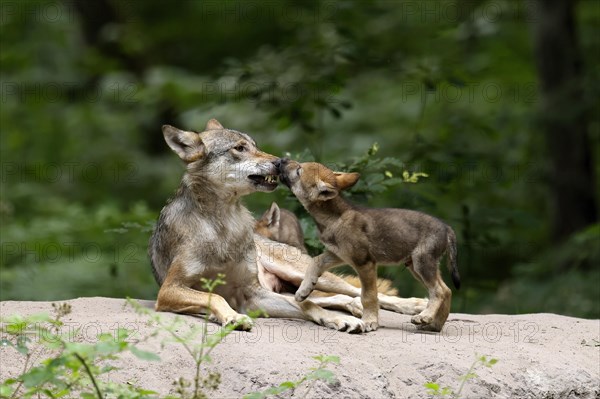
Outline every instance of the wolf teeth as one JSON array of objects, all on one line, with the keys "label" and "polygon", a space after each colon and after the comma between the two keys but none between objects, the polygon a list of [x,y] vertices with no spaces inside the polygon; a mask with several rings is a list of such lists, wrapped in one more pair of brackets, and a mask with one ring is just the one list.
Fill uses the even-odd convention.
[{"label": "wolf teeth", "polygon": [[275,183],[276,181],[276,177],[272,175],[269,175],[265,177],[265,181],[269,183]]}]

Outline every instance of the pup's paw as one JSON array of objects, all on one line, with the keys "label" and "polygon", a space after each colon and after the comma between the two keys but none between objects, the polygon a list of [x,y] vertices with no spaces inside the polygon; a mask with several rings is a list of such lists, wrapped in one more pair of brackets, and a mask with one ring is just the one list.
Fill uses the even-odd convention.
[{"label": "pup's paw", "polygon": [[234,326],[236,330],[246,331],[250,331],[253,326],[254,322],[249,316],[242,314],[238,313],[228,317],[223,321],[222,326]]},{"label": "pup's paw", "polygon": [[410,322],[416,325],[419,330],[430,331],[441,331],[436,329],[436,327],[433,323],[433,317],[426,314],[417,314],[419,315],[414,315],[410,320]]},{"label": "pup's paw", "polygon": [[339,331],[344,331],[350,333],[361,333],[365,331],[366,327],[362,320],[351,316],[345,316],[341,315],[330,319],[321,319],[322,324],[329,328],[335,329]]},{"label": "pup's paw", "polygon": [[365,331],[367,332],[374,331],[378,329],[379,325],[377,320],[373,321],[367,321],[363,320],[365,324]]},{"label": "pup's paw", "polygon": [[298,289],[295,294],[295,300],[298,302],[303,302],[310,295],[314,288],[315,287],[311,283],[304,280]]}]

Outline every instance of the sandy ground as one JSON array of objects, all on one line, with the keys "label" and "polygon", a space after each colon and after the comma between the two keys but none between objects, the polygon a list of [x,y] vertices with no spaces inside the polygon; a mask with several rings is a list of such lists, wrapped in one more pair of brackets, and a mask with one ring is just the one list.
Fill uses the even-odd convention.
[{"label": "sandy ground", "polygon": [[[330,330],[308,322],[282,319],[259,319],[252,332],[235,332],[215,349],[206,370],[221,372],[221,387],[210,396],[217,398],[238,398],[248,393],[265,389],[287,380],[298,380],[316,364],[312,357],[321,354],[340,356],[341,364],[329,366],[338,379],[338,383],[317,382],[307,396],[317,398],[429,398],[423,384],[430,381],[458,389],[460,376],[465,374],[477,355],[486,355],[499,360],[492,368],[479,367],[476,371],[478,377],[466,383],[462,397],[473,398],[600,398],[600,320],[587,320],[549,314],[505,315],[483,315],[451,314],[441,334],[417,332],[410,322],[410,316],[381,311],[381,329],[364,335],[351,335]],[[110,374],[111,380],[135,383],[164,394],[172,392],[174,380],[180,377],[192,378],[193,363],[182,347],[171,343],[161,348],[161,336],[140,344],[141,348],[158,353],[162,362],[142,361],[128,354],[115,363],[123,368]],[[153,329],[146,316],[137,314],[121,299],[101,298],[81,298],[68,301],[74,311],[63,320],[67,328],[80,328],[77,339],[92,342],[99,332],[114,332],[118,326],[137,331],[140,337],[149,334]],[[6,302],[0,304],[1,317],[16,313],[26,315],[52,311],[50,302]],[[22,358],[11,348],[2,348],[0,352],[0,380],[16,375],[22,366]],[[181,315],[191,325],[202,323],[201,319]],[[304,398],[304,388],[300,387],[291,396]],[[220,327],[210,323],[209,332],[215,332]],[[139,301],[151,309],[153,301]],[[176,315],[162,314],[168,319]]]}]

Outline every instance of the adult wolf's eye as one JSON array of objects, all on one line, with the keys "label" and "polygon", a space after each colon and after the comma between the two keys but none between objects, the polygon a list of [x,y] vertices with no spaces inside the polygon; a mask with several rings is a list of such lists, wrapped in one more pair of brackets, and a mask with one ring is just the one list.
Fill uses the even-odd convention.
[{"label": "adult wolf's eye", "polygon": [[234,147],[235,150],[239,152],[244,152],[246,150],[245,146],[241,145],[237,145],[239,146]]}]

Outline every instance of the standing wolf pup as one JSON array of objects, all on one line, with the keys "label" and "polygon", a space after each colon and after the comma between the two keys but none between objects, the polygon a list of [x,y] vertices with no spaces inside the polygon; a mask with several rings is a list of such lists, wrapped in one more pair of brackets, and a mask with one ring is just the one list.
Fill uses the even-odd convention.
[{"label": "standing wolf pup", "polygon": [[[271,317],[306,319],[331,328],[351,332],[364,332],[364,324],[360,319],[337,312],[323,309],[309,300],[299,305],[294,299],[267,290],[259,283],[257,262],[261,262],[261,256],[273,262],[285,263],[285,255],[291,247],[268,240],[253,233],[254,220],[251,214],[240,202],[242,196],[258,191],[273,191],[277,186],[277,169],[274,163],[279,159],[258,150],[255,142],[247,134],[224,128],[218,121],[211,119],[202,133],[183,131],[168,125],[163,126],[163,134],[168,145],[186,164],[186,172],[177,193],[162,210],[149,243],[149,253],[155,278],[160,286],[156,303],[156,310],[192,314],[210,312],[221,324],[233,324],[242,329],[249,330],[253,321],[242,313],[251,310],[263,310]],[[220,273],[225,274],[226,284],[216,288],[212,294],[202,291],[202,278],[215,279]],[[284,255],[268,254],[273,243],[283,248]],[[311,260],[303,260],[308,265]]]},{"label": "standing wolf pup", "polygon": [[335,173],[319,163],[300,163],[283,158],[279,164],[280,180],[287,185],[315,220],[323,242],[327,250],[315,258],[296,294],[296,300],[303,301],[311,293],[323,272],[332,267],[348,263],[356,269],[362,284],[363,320],[368,331],[378,329],[378,303],[376,286],[377,264],[390,264],[405,263],[415,278],[427,288],[429,295],[428,305],[422,312],[412,317],[411,321],[422,329],[440,332],[449,314],[451,302],[451,290],[443,283],[438,266],[441,257],[448,252],[448,265],[455,287],[459,289],[460,279],[456,262],[456,237],[452,228],[434,217],[416,211],[401,209],[378,209],[360,208],[343,199],[338,193],[356,184],[360,175],[356,173]]},{"label": "standing wolf pup", "polygon": [[[304,243],[304,237],[302,228],[298,219],[294,213],[279,207],[275,201],[268,210],[256,221],[255,228],[255,233],[269,239],[296,247],[304,254],[308,253]],[[313,295],[317,294],[321,296],[330,296],[338,293],[352,296],[360,296],[360,289],[357,295],[353,290],[361,287],[359,277],[352,275],[335,275],[326,271],[320,278],[328,278],[332,284],[329,288],[334,291],[328,292],[314,291]],[[391,304],[387,297],[397,297],[398,293],[389,279],[378,278],[377,283],[378,293],[385,295],[379,298],[380,308],[401,312],[397,306],[395,307]],[[298,285],[293,285],[296,280],[292,277],[289,282],[292,294],[297,290],[298,286],[301,282],[302,278],[298,281]],[[422,302],[422,310],[417,306],[410,310],[418,310],[417,313],[424,309],[426,301],[413,298],[418,302]],[[279,279],[288,275],[281,274],[278,276],[273,276]],[[306,270],[302,270],[302,276],[303,278]]]}]

